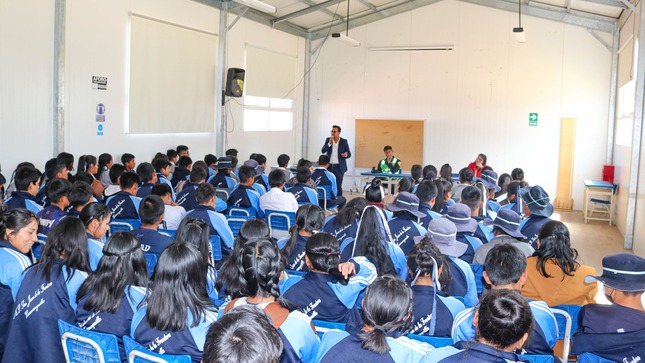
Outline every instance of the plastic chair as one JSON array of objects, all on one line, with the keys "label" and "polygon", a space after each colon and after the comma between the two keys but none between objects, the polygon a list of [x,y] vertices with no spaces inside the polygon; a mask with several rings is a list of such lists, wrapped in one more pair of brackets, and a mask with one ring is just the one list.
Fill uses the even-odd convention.
[{"label": "plastic chair", "polygon": [[289,231],[292,225],[295,224],[295,212],[286,212],[271,210],[265,210],[267,222],[269,226],[271,236],[273,236],[275,230]]},{"label": "plastic chair", "polygon": [[562,305],[557,308],[552,307],[551,310],[555,317],[558,325],[558,340],[563,340],[563,349],[561,358],[563,362],[567,362],[568,360],[572,330],[572,320],[571,316],[566,310],[562,309],[563,305]]},{"label": "plastic chair", "polygon": [[127,355],[127,362],[130,363],[191,363],[191,357],[187,355],[176,355],[158,354],[147,349],[130,337],[125,335],[123,338],[125,350]]},{"label": "plastic chair", "polygon": [[150,253],[144,253],[148,269],[149,274],[150,278],[153,275],[155,267],[157,263],[158,258],[156,254]]},{"label": "plastic chair", "polygon": [[42,234],[38,234],[37,236],[37,240],[32,246],[32,251],[34,258],[36,261],[40,259],[46,243],[47,235]]},{"label": "plastic chair", "polygon": [[115,335],[96,332],[83,329],[62,320],[58,320],[58,326],[66,362],[75,363],[121,363],[121,359],[119,351],[118,341]]},{"label": "plastic chair", "polygon": [[232,216],[228,215],[224,217],[226,217],[227,223],[232,232],[234,237],[238,237],[239,230],[244,223],[248,220],[252,218],[251,217],[245,216],[236,216],[238,215]]},{"label": "plastic chair", "polygon": [[407,337],[411,339],[427,343],[431,345],[432,347],[437,348],[454,345],[453,339],[446,337],[437,337],[424,335],[412,334],[408,334]]},{"label": "plastic chair", "polygon": [[139,229],[141,225],[141,221],[137,219],[115,219],[110,222],[110,235],[119,232],[129,232],[135,229]]},{"label": "plastic chair", "polygon": [[555,362],[555,360],[553,356],[547,355],[520,355],[520,358],[529,362],[534,363],[551,363]]},{"label": "plastic chair", "polygon": [[331,207],[328,208],[327,203],[329,202],[327,201],[331,199],[331,186],[327,185],[317,186],[318,197],[319,201],[323,201],[323,205],[320,207],[324,209],[323,210],[332,212],[337,211],[337,206],[335,205]]},{"label": "plastic chair", "polygon": [[484,283],[484,279],[483,277],[484,265],[472,264],[470,266],[475,278],[475,282],[476,286],[477,294],[480,295],[482,294],[485,288]]},{"label": "plastic chair", "polygon": [[320,339],[327,331],[335,329],[345,331],[346,329],[346,324],[342,323],[334,322],[329,322],[318,320],[312,320],[312,322]]},{"label": "plastic chair", "polygon": [[584,353],[577,356],[577,362],[580,363],[613,363],[614,361],[604,358],[603,358],[591,353]]},{"label": "plastic chair", "polygon": [[219,236],[215,235],[211,235],[210,237],[211,251],[211,256],[214,262],[215,261],[221,261],[223,258],[222,254],[221,239]]},{"label": "plastic chair", "polygon": [[232,206],[228,208],[226,215],[231,216],[252,217],[256,217],[256,212],[254,208],[248,208],[242,207]]},{"label": "plastic chair", "polygon": [[216,189],[216,197],[225,201],[227,201],[229,197],[229,191],[228,191],[224,189]]}]

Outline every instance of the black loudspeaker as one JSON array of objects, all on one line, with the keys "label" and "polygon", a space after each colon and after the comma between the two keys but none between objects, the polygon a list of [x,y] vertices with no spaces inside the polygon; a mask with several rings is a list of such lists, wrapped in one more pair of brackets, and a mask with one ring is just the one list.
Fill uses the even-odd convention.
[{"label": "black loudspeaker", "polygon": [[241,97],[243,94],[245,73],[245,69],[235,68],[229,68],[227,73],[227,77],[225,91],[225,96],[236,97]]}]

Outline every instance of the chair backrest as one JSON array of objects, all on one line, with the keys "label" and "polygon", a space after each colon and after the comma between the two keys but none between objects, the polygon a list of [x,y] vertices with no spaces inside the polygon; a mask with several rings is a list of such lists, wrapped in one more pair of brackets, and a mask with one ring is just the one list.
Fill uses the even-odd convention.
[{"label": "chair backrest", "polygon": [[286,212],[271,210],[266,210],[265,213],[266,213],[267,223],[269,226],[271,236],[273,236],[273,232],[276,230],[288,231],[295,222],[295,212]]},{"label": "chair backrest", "polygon": [[332,198],[331,197],[331,187],[327,185],[321,185],[317,186],[317,191],[319,202],[320,204],[320,201],[323,201],[323,205],[319,206],[321,207],[325,210],[327,210],[327,201]]},{"label": "chair backrest", "polygon": [[446,337],[437,337],[424,335],[412,334],[408,334],[407,337],[411,339],[427,343],[431,345],[432,347],[437,348],[454,345],[453,339]]},{"label": "chair backrest", "polygon": [[471,264],[470,267],[473,272],[475,279],[476,288],[478,295],[481,295],[485,289],[483,276],[484,266],[485,265]]},{"label": "chair backrest", "polygon": [[191,363],[191,357],[187,355],[174,355],[160,354],[150,351],[128,336],[124,336],[123,338],[125,350],[127,355],[127,362],[130,363]]},{"label": "chair backrest", "polygon": [[169,237],[174,239],[175,235],[176,237],[177,230],[161,229],[162,228],[158,229],[158,232]]},{"label": "chair backrest", "polygon": [[232,207],[229,207],[226,214],[229,216],[254,217],[256,216],[256,214],[254,208],[249,208],[234,206],[230,206]]},{"label": "chair backrest", "polygon": [[227,201],[229,197],[229,191],[224,189],[216,189],[216,197],[225,201]]},{"label": "chair backrest", "polygon": [[591,353],[583,353],[577,356],[577,362],[580,363],[613,363],[614,361],[604,358],[598,356]]},{"label": "chair backrest", "polygon": [[110,223],[110,235],[119,232],[129,232],[135,229],[139,229],[141,225],[141,221],[137,219],[113,219]]},{"label": "chair backrest", "polygon": [[572,330],[572,319],[567,311],[559,308],[550,308],[556,318],[558,326],[558,340],[563,340],[563,350],[561,358],[565,362],[569,361],[568,360]]},{"label": "chair backrest", "polygon": [[117,337],[113,335],[91,331],[77,327],[62,320],[58,320],[58,326],[66,362],[75,363],[120,363],[121,361]]},{"label": "chair backrest", "polygon": [[312,322],[320,339],[327,331],[335,329],[345,331],[346,329],[346,324],[337,322],[329,322],[318,320],[312,320]]},{"label": "chair backrest", "polygon": [[252,218],[251,217],[245,216],[238,216],[236,215],[234,216],[226,215],[227,223],[232,232],[234,237],[237,237],[239,233],[239,230],[244,223],[248,220]]},{"label": "chair backrest", "polygon": [[38,233],[37,237],[37,241],[32,245],[32,250],[33,256],[36,261],[40,259],[41,256],[46,243],[47,235]]},{"label": "chair backrest", "polygon": [[215,235],[211,235],[210,237],[211,251],[211,256],[214,262],[215,261],[221,261],[223,258],[222,254],[221,239],[219,236]]},{"label": "chair backrest", "polygon": [[144,253],[148,269],[149,274],[150,278],[153,275],[154,269],[157,263],[158,258],[156,254],[150,253]]},{"label": "chair backrest", "polygon": [[549,355],[520,355],[520,358],[526,361],[533,363],[553,363],[555,360],[553,356]]}]

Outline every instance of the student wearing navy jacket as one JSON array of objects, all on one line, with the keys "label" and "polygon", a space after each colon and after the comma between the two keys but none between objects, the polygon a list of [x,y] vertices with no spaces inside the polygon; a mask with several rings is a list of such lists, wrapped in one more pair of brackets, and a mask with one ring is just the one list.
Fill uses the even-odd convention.
[{"label": "student wearing navy jacket", "polygon": [[[338,188],[342,187],[342,183],[339,187],[336,180],[336,176],[327,169],[330,167],[330,160],[328,155],[321,155],[319,158],[317,163],[318,167],[313,170],[311,178],[317,186],[329,186],[331,193],[327,198],[327,208],[335,206],[342,209],[346,202],[346,199],[339,192]],[[324,201],[319,198],[319,205],[323,206]]]},{"label": "student wearing navy jacket", "polygon": [[285,282],[282,288],[284,298],[298,306],[309,318],[333,322],[360,322],[361,318],[356,305],[357,300],[362,290],[376,279],[377,275],[375,267],[364,257],[356,257],[345,263],[340,263],[340,247],[337,240],[328,233],[318,233],[307,240],[305,261],[309,272],[303,277],[298,276],[290,278]]},{"label": "student wearing navy jacket", "polygon": [[42,209],[41,205],[37,203],[36,198],[39,189],[39,185],[42,173],[32,166],[25,165],[16,170],[14,180],[16,191],[12,192],[10,197],[5,200],[4,203],[8,209],[21,208],[25,208],[36,214]]},{"label": "student wearing navy jacket", "polygon": [[[522,252],[512,245],[505,244],[496,246],[490,251],[486,258],[484,276],[486,283],[490,285],[492,290],[510,289],[519,292],[527,279],[526,269],[527,265],[526,259]],[[558,329],[555,316],[544,301],[530,301],[529,305],[532,312],[534,323],[530,338],[525,347],[516,353],[543,355],[553,355],[553,348],[558,338]],[[473,340],[476,334],[473,324],[476,308],[470,308],[460,313],[455,320],[452,330],[452,337],[455,342]]]},{"label": "student wearing navy jacket", "polygon": [[229,207],[233,207],[252,208],[255,213],[254,217],[263,218],[264,214],[260,206],[260,194],[253,189],[255,170],[249,166],[243,165],[240,169],[239,178],[240,176],[240,183],[234,191],[230,193],[229,198],[227,203]]},{"label": "student wearing navy jacket", "polygon": [[155,268],[153,281],[150,292],[145,300],[145,305],[134,314],[130,331],[130,336],[148,349],[158,353],[177,355],[190,355],[193,363],[197,363],[201,361],[207,331],[211,324],[217,320],[215,304],[208,298],[207,289],[207,266],[198,250],[191,244],[176,242],[167,247],[161,255]]},{"label": "student wearing navy jacket", "polygon": [[58,163],[56,159],[54,158],[48,161],[45,165],[45,172],[41,177],[40,182],[41,186],[36,195],[35,200],[41,207],[46,207],[50,205],[50,202],[46,194],[47,188],[48,183],[52,180],[58,178],[68,180],[69,172],[66,165],[62,163]]},{"label": "student wearing navy jacket", "polygon": [[93,192],[91,186],[84,182],[78,180],[73,183],[69,193],[68,198],[70,205],[68,209],[68,215],[72,217],[79,218],[82,210],[86,205],[94,201]]},{"label": "student wearing navy jacket", "polygon": [[437,188],[435,184],[431,182],[425,181],[416,186],[415,194],[419,199],[419,206],[418,210],[425,215],[420,218],[419,222],[423,228],[427,228],[430,221],[437,218],[441,217],[440,214],[432,210],[437,198]]},{"label": "student wearing navy jacket", "polygon": [[[182,191],[177,194],[176,199],[176,203],[187,211],[190,211],[198,207],[200,203],[196,200],[196,190],[200,185],[204,184],[207,176],[207,172],[204,168],[196,166],[190,173],[190,178],[184,185]],[[214,205],[216,211],[221,212],[225,211],[227,207],[226,202],[216,197],[216,202]]]},{"label": "student wearing navy jacket", "polygon": [[210,231],[211,235],[218,235],[221,239],[223,246],[229,249],[233,248],[234,242],[233,234],[224,216],[220,213],[216,212],[215,207],[215,200],[217,199],[215,195],[215,189],[211,184],[205,183],[200,184],[195,193],[195,196],[198,206],[187,214],[187,216],[203,220],[210,226]]},{"label": "student wearing navy jacket", "polygon": [[215,167],[218,171],[206,181],[211,184],[215,187],[219,189],[223,189],[230,192],[237,186],[237,182],[230,175],[231,170],[235,168],[236,166],[230,157],[223,157],[219,158]]},{"label": "student wearing navy jacket", "polygon": [[483,205],[481,190],[474,186],[468,186],[462,191],[461,204],[467,205],[471,211],[470,215],[477,223],[477,228],[474,234],[484,245],[494,238],[493,228],[483,223],[485,217],[480,215],[481,209]]},{"label": "student wearing navy jacket", "polygon": [[172,241],[170,237],[158,232],[159,224],[163,221],[165,208],[164,203],[158,195],[150,195],[142,199],[139,209],[139,214],[141,218],[141,227],[130,232],[140,241],[142,252],[147,253],[154,254],[158,257],[161,253]]},{"label": "student wearing navy jacket", "polygon": [[[258,165],[248,163],[248,161],[244,164],[251,166],[255,169],[256,173],[255,180],[255,184],[261,185],[265,192],[270,191],[271,187],[268,180],[268,176],[264,173],[266,169],[266,165],[267,159],[265,155],[258,153],[253,153],[250,157],[251,160],[255,161]],[[262,195],[265,193],[259,193]]]},{"label": "student wearing navy jacket", "polygon": [[176,196],[175,191],[172,184],[170,180],[171,170],[171,164],[169,160],[163,157],[159,157],[154,159],[152,163],[155,169],[157,176],[158,183],[166,184],[170,187],[171,193],[171,198],[173,202],[176,200]]},{"label": "student wearing navy jacket", "polygon": [[113,219],[139,219],[138,210],[141,198],[136,197],[140,180],[139,176],[134,172],[124,172],[119,179],[120,189],[122,190],[106,199],[106,204],[110,210]]},{"label": "student wearing navy jacket", "polygon": [[338,194],[340,197],[342,194],[342,185],[344,173],[348,170],[346,160],[351,157],[351,152],[347,140],[340,137],[341,131],[341,127],[337,125],[333,125],[331,132],[331,137],[326,138],[325,142],[321,150],[321,152],[330,158],[330,172],[333,173],[336,179]]},{"label": "student wearing navy jacket", "polygon": [[47,197],[51,204],[36,214],[39,219],[39,234],[48,235],[50,230],[63,218],[68,215],[65,211],[70,203],[68,197],[72,184],[68,180],[64,179],[56,178],[47,183]]},{"label": "student wearing navy jacket", "polygon": [[177,188],[178,184],[182,181],[184,181],[188,179],[191,172],[193,161],[189,156],[180,156],[172,174],[171,183],[173,188]]},{"label": "student wearing navy jacket", "polygon": [[413,295],[412,291],[402,280],[389,274],[378,279],[368,287],[363,302],[362,316],[364,323],[357,326],[348,326],[347,331],[333,330],[328,331],[323,337],[316,362],[327,363],[359,362],[386,363],[417,363],[433,348],[426,343],[415,341],[402,335],[411,327],[413,315],[412,303]]},{"label": "student wearing navy jacket", "polygon": [[240,282],[242,289],[240,293],[243,297],[233,300],[220,309],[220,317],[226,314],[232,308],[245,305],[251,305],[263,310],[270,316],[284,343],[284,348],[281,358],[281,362],[314,362],[320,343],[316,333],[308,316],[297,310],[295,306],[281,297],[278,286],[280,277],[282,272],[280,251],[271,239],[265,238],[248,241],[239,252],[236,265],[241,272],[240,277]]},{"label": "student wearing navy jacket", "polygon": [[324,214],[318,206],[310,204],[301,205],[296,214],[296,222],[289,231],[290,237],[278,241],[278,245],[282,250],[282,255],[286,260],[286,269],[298,271],[307,271],[305,260],[305,248],[307,240],[315,233],[322,228],[324,220]]},{"label": "student wearing navy jacket", "polygon": [[397,196],[394,202],[386,205],[386,208],[394,213],[394,218],[388,221],[389,228],[393,238],[393,243],[400,247],[406,255],[410,253],[414,246],[414,237],[423,236],[427,230],[418,223],[419,219],[424,217],[424,213],[419,211],[419,200],[416,195],[406,192],[400,192]]},{"label": "student wearing navy jacket", "polygon": [[131,233],[119,232],[110,237],[104,247],[104,256],[99,263],[97,270],[84,281],[77,294],[77,304],[75,322],[80,328],[115,335],[118,341],[120,353],[123,363],[128,362],[123,345],[123,336],[129,334],[132,318],[146,294],[148,282],[148,273],[146,261],[140,243]]},{"label": "student wearing navy jacket", "polygon": [[465,309],[464,304],[458,300],[449,296],[441,290],[439,279],[443,269],[447,268],[443,255],[430,240],[424,239],[416,245],[406,261],[413,277],[412,285],[413,297],[413,322],[408,332],[414,334],[444,337],[450,337],[453,322],[457,314]]},{"label": "student wearing navy jacket", "polygon": [[474,317],[473,323],[476,327],[476,338],[472,341],[461,341],[450,347],[438,348],[427,354],[421,363],[447,363],[468,361],[473,362],[485,362],[504,363],[521,361],[519,356],[513,352],[522,348],[527,340],[533,324],[532,314],[529,304],[516,290],[492,290],[483,296],[478,309]]},{"label": "student wearing navy jacket", "polygon": [[550,216],[554,213],[554,208],[550,201],[548,194],[539,186],[533,186],[520,189],[519,194],[522,200],[524,211],[526,218],[521,222],[520,231],[525,237],[526,235],[525,241],[530,244],[533,248],[537,248],[537,241],[540,228],[547,222],[551,221]]},{"label": "student wearing navy jacket", "polygon": [[3,213],[0,217],[0,265],[2,269],[0,273],[0,358],[5,350],[5,343],[9,326],[13,313],[14,299],[20,286],[23,271],[33,263],[26,255],[31,251],[31,247],[37,240],[37,231],[38,225],[37,218],[33,212],[21,208],[17,208]]},{"label": "student wearing navy jacket", "polygon": [[56,362],[64,362],[65,358],[56,320],[61,319],[71,324],[75,321],[76,293],[90,271],[88,260],[85,232],[82,222],[75,218],[65,218],[51,230],[39,263],[26,270],[15,300],[14,312],[6,343],[6,347],[12,347],[4,351],[3,362],[7,363]]},{"label": "student wearing navy jacket", "polygon": [[140,185],[137,192],[136,197],[143,198],[151,194],[152,187],[158,183],[158,178],[154,168],[151,163],[145,162],[138,165],[136,171],[140,178]]},{"label": "student wearing navy jacket", "polygon": [[104,204],[93,202],[85,206],[81,212],[79,218],[85,227],[86,231],[87,247],[89,259],[89,265],[93,272],[97,269],[99,261],[103,256],[104,238],[108,229],[111,218],[109,209]]},{"label": "student wearing navy jacket", "polygon": [[457,241],[464,243],[468,246],[467,250],[458,258],[472,265],[474,255],[476,251],[484,243],[474,235],[477,229],[477,223],[470,215],[470,208],[464,204],[460,203],[456,203],[448,208],[448,212],[442,217],[448,219],[454,223],[457,229],[457,233],[456,237]]},{"label": "student wearing navy jacket", "polygon": [[288,189],[288,192],[293,194],[297,202],[300,204],[310,203],[311,204],[318,205],[318,195],[316,190],[308,186],[311,180],[311,171],[308,167],[304,167],[304,166],[297,169],[296,177],[295,177],[298,183]]},{"label": "student wearing navy jacket", "polygon": [[342,243],[346,238],[355,238],[357,233],[359,221],[363,211],[370,203],[363,197],[356,197],[351,200],[336,214],[329,217],[326,221],[322,229],[323,232],[330,233]]}]

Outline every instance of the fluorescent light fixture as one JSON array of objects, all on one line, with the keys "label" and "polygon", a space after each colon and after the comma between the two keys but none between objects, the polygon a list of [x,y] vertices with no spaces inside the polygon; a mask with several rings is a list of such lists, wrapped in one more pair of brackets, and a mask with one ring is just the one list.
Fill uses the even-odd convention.
[{"label": "fluorescent light fixture", "polygon": [[375,47],[371,47],[367,49],[370,51],[421,51],[444,50],[453,50],[454,45],[441,45],[437,46],[393,46]]},{"label": "fluorescent light fixture", "polygon": [[525,43],[527,42],[526,35],[522,27],[515,27],[514,29],[513,27],[513,32],[516,38],[517,42],[521,43]]},{"label": "fluorescent light fixture", "polygon": [[259,0],[234,0],[238,3],[249,7],[266,13],[273,13],[277,12],[275,7],[264,2]]},{"label": "fluorescent light fixture", "polygon": [[336,38],[342,41],[348,45],[354,47],[358,47],[362,44],[360,42],[352,38],[351,38],[344,34],[340,33],[332,33],[332,38]]}]

